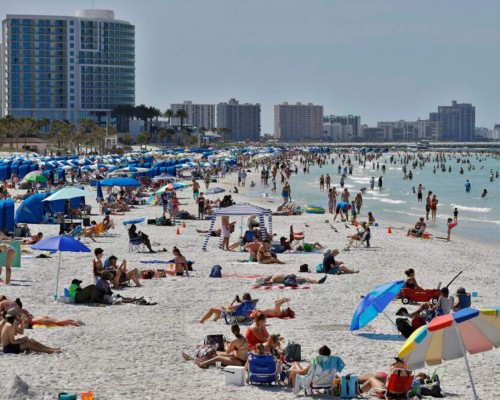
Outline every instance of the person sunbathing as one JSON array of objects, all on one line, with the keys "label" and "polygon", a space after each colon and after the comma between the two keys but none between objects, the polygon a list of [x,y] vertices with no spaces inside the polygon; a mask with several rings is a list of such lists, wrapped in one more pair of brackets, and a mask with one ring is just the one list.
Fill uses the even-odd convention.
[{"label": "person sunbathing", "polygon": [[361,385],[361,393],[369,393],[373,388],[380,389],[384,388],[388,380],[392,374],[396,374],[400,376],[409,376],[410,372],[407,370],[403,360],[395,356],[395,362],[391,363],[389,370],[389,373],[383,372],[378,372],[373,375],[364,375],[358,376],[358,381]]},{"label": "person sunbathing", "polygon": [[250,243],[246,243],[243,248],[249,252],[249,262],[253,262],[257,261],[257,254],[262,244],[259,240],[257,236],[258,235],[255,235]]},{"label": "person sunbathing", "polygon": [[289,297],[275,300],[275,307],[266,307],[255,311],[264,314],[268,318],[286,318],[288,317],[293,318],[295,315],[294,311],[289,308],[289,307],[283,310],[281,308],[282,305],[290,301]]},{"label": "person sunbathing", "polygon": [[185,257],[181,254],[180,250],[176,247],[174,247],[172,251],[172,252],[174,256],[174,266],[175,266],[173,270],[165,270],[165,273],[169,275],[176,276],[183,276],[185,272],[187,278],[189,275],[189,266],[187,261]]},{"label": "person sunbathing", "polygon": [[307,252],[311,252],[316,250],[320,250],[324,249],[324,246],[318,242],[314,242],[316,243],[303,243],[302,245],[298,245],[295,249],[296,251]]},{"label": "person sunbathing", "polygon": [[[285,280],[291,274],[277,274],[269,276],[258,278],[254,281],[256,285],[265,285],[282,284]],[[293,275],[297,283],[301,284],[305,283],[314,284],[322,284],[326,281],[327,277],[326,275],[322,278],[318,280],[303,277],[300,275]]]},{"label": "person sunbathing", "polygon": [[60,352],[60,348],[52,348],[44,345],[26,336],[16,339],[16,335],[24,333],[24,323],[21,319],[19,313],[16,309],[12,308],[5,314],[5,323],[1,330],[0,337],[0,341],[2,345],[3,352],[7,354],[19,354],[28,350],[30,351],[51,354]]},{"label": "person sunbathing", "polygon": [[358,243],[366,242],[367,247],[370,247],[370,237],[371,231],[367,223],[366,222],[362,222],[361,224],[362,230],[357,230],[357,234],[347,237],[350,239],[347,248],[350,248],[354,246],[354,242],[360,242]]},{"label": "person sunbathing", "polygon": [[346,274],[359,273],[359,270],[352,270],[345,267],[343,262],[335,260],[335,257],[339,254],[339,250],[335,249],[332,251],[328,249],[324,255],[323,263],[323,267],[324,273],[329,274],[339,274],[343,273]]},{"label": "person sunbathing", "polygon": [[23,245],[32,245],[37,243],[41,240],[43,239],[43,234],[44,233],[40,232],[36,234],[31,236],[31,239],[25,239],[20,243]]},{"label": "person sunbathing", "polygon": [[[201,368],[207,368],[211,365],[215,365],[218,361],[223,366],[244,366],[247,362],[249,351],[249,346],[247,340],[240,332],[240,328],[238,324],[235,324],[230,327],[232,332],[235,337],[232,341],[228,343],[224,352],[217,352],[217,356],[209,360],[202,362],[194,361]],[[182,353],[183,358],[188,361],[193,359],[193,358],[184,353]]]},{"label": "person sunbathing", "polygon": [[250,301],[252,296],[248,293],[244,293],[242,297],[242,302],[240,299],[237,295],[229,306],[223,306],[215,308],[215,307],[209,309],[209,310],[203,317],[199,322],[203,323],[215,315],[213,322],[217,322],[221,317],[223,311],[228,312],[233,312],[241,303],[245,301]]},{"label": "person sunbathing", "polygon": [[104,263],[104,269],[111,272],[113,274],[114,288],[119,288],[121,284],[130,280],[134,282],[137,287],[142,287],[139,281],[139,277],[137,268],[127,269],[127,265],[126,260],[123,260],[121,264],[118,267],[117,260],[117,256],[111,255]]},{"label": "person sunbathing", "polygon": [[265,239],[257,252],[257,261],[261,264],[286,264],[275,257],[271,255],[271,247],[269,239]]}]

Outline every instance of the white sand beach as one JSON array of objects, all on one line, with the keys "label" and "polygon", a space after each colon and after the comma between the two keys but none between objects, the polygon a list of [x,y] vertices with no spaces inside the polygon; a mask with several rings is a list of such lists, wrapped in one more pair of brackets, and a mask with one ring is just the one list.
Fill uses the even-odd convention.
[{"label": "white sand beach", "polygon": [[[499,294],[498,272],[500,251],[498,246],[485,246],[473,242],[413,239],[406,236],[407,228],[413,224],[414,217],[410,217],[406,226],[392,226],[392,234],[387,234],[387,224],[380,221],[380,227],[372,229],[372,248],[341,251],[347,244],[346,236],[355,232],[354,227],[346,228],[343,223],[335,223],[336,233],[325,220],[327,215],[278,216],[273,218],[273,232],[279,236],[288,236],[290,224],[306,234],[306,241],[340,249],[339,259],[351,268],[360,269],[360,274],[328,277],[324,285],[314,285],[308,290],[251,290],[254,279],[236,278],[208,278],[212,265],[221,264],[223,274],[247,274],[298,273],[300,265],[306,263],[313,269],[322,259],[322,254],[280,254],[286,265],[260,265],[237,262],[247,259],[247,253],[220,251],[217,237],[210,240],[207,253],[202,251],[203,236],[196,233],[195,229],[208,229],[209,221],[187,221],[179,236],[175,228],[142,224],[140,228],[151,237],[154,249],[167,248],[167,253],[129,253],[127,232],[121,221],[137,217],[154,218],[161,215],[162,207],[138,206],[124,216],[114,216],[116,228],[109,237],[98,237],[96,243],[82,239],[90,248],[103,247],[106,256],[113,254],[139,269],[160,268],[166,265],[141,264],[141,260],[171,260],[173,246],[179,247],[184,255],[195,262],[192,277],[171,277],[142,281],[144,288],[127,288],[119,293],[126,296],[143,296],[159,304],[155,306],[126,305],[106,307],[91,307],[55,303],[53,297],[58,255],[50,259],[23,258],[21,270],[13,269],[13,285],[0,285],[0,293],[12,299],[21,298],[26,308],[36,316],[45,315],[85,321],[85,327],[36,328],[25,333],[46,345],[62,348],[62,353],[53,355],[1,355],[0,399],[12,399],[7,391],[16,374],[29,385],[29,399],[55,399],[60,392],[79,393],[92,390],[99,399],[296,399],[290,388],[244,387],[224,386],[224,373],[214,367],[204,370],[180,358],[181,351],[189,351],[208,334],[222,334],[231,338],[230,327],[222,321],[200,324],[199,320],[209,307],[229,304],[235,296],[248,292],[263,306],[271,306],[278,297],[287,296],[297,317],[290,320],[268,319],[268,332],[281,334],[286,340],[301,343],[303,359],[310,360],[321,345],[327,345],[345,361],[344,373],[364,374],[385,371],[404,342],[391,322],[381,315],[358,334],[348,332],[352,315],[362,296],[379,284],[403,279],[406,268],[415,268],[420,286],[433,289],[441,281],[445,286],[460,270],[465,272],[449,287],[452,294],[460,285],[479,294],[473,300],[473,307],[498,306]],[[480,400],[498,399],[499,351],[495,350],[468,357]],[[93,283],[92,253],[62,254],[61,286],[67,287],[74,278],[82,279],[84,286]],[[445,395],[455,400],[472,398],[464,359],[444,363],[448,369],[442,385]],[[196,206],[188,189],[178,193],[182,208],[194,213]],[[42,231],[46,237],[58,233],[58,225],[31,225],[31,232]],[[215,185],[230,190],[236,183],[234,173]],[[403,304],[395,300],[387,309],[387,314],[395,319],[395,311]],[[241,188],[240,194],[232,196],[235,201],[249,201],[243,196],[251,188]],[[275,210],[278,205],[262,199],[256,203]],[[86,200],[97,211],[95,197]],[[260,180],[251,173],[247,180]],[[238,217],[235,232],[241,231]],[[310,273],[313,278],[321,278],[320,274]],[[365,220],[367,209],[359,220]],[[231,242],[239,235],[234,232]]]}]

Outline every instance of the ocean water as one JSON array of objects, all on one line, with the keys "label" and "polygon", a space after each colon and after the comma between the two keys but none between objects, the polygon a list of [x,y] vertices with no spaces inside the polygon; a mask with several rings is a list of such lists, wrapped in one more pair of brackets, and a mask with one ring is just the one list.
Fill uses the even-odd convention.
[{"label": "ocean water", "polygon": [[[367,190],[363,196],[362,216],[357,220],[366,219],[367,212],[372,211],[376,219],[394,221],[410,228],[420,217],[425,216],[425,198],[428,191],[432,191],[439,200],[436,221],[426,221],[428,227],[443,233],[436,236],[446,237],[446,223],[448,217],[453,217],[454,208],[458,208],[458,226],[453,229],[452,234],[469,240],[493,244],[500,244],[500,178],[490,182],[490,169],[500,172],[500,160],[480,155],[467,157],[476,170],[467,171],[467,164],[458,164],[455,159],[447,160],[446,167],[451,166],[453,172],[442,172],[438,167],[433,174],[434,161],[426,163],[422,170],[407,166],[407,171],[412,170],[413,180],[403,180],[402,164],[389,164],[390,153],[379,158],[380,167],[387,161],[385,174],[380,170],[373,170],[370,162],[365,169],[354,161],[353,175],[347,177],[345,186],[351,194],[352,201],[361,187],[369,187],[369,180],[374,175],[376,187],[375,191]],[[322,167],[311,166],[309,174],[304,174],[301,167],[297,175],[293,174],[290,180],[293,200],[302,205],[319,205],[328,210],[327,191],[319,192],[319,176],[328,172],[333,179],[333,185],[340,191],[340,176],[337,169],[339,161],[336,157],[334,166],[330,164]],[[279,200],[281,184],[277,183],[277,192],[273,193],[268,189],[263,189],[257,181],[256,191],[251,196],[267,196]],[[417,189],[420,182],[424,187],[423,202],[417,202],[417,194],[413,192],[413,185]],[[466,194],[464,185],[467,179],[471,182],[472,191]],[[383,176],[383,187],[380,192],[377,187],[377,178]],[[481,195],[485,188],[488,192],[487,198],[482,199]],[[465,170],[463,175],[459,174],[460,166]]]}]

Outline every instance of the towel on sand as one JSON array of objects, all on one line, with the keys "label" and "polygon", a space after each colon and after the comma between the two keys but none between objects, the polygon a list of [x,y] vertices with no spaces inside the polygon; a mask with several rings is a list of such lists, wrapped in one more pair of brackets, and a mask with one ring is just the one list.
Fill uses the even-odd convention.
[{"label": "towel on sand", "polygon": [[283,289],[281,290],[288,289],[294,290],[299,289],[309,289],[312,287],[310,286],[295,286],[275,285],[270,286],[262,285],[255,285],[251,288],[253,289],[260,290],[264,290]]}]

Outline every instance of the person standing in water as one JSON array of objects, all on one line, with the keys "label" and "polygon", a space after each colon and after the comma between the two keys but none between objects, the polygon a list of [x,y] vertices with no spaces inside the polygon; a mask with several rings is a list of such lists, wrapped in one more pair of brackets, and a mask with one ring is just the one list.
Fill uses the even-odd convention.
[{"label": "person standing in water", "polygon": [[432,191],[429,191],[426,198],[426,204],[425,208],[426,214],[426,220],[429,220],[429,213],[431,209],[431,199]]},{"label": "person standing in water", "polygon": [[418,202],[422,202],[423,192],[424,188],[423,188],[422,184],[419,184],[417,190],[417,200]]},{"label": "person standing in water", "polygon": [[465,184],[465,190],[466,192],[470,192],[471,190],[471,184],[468,179]]},{"label": "person standing in water", "polygon": [[482,198],[484,199],[484,197],[485,199],[488,193],[486,189],[484,189],[482,194],[481,197]]},{"label": "person standing in water", "polygon": [[382,190],[383,183],[382,176],[380,176],[378,180],[378,186],[379,190]]},{"label": "person standing in water", "polygon": [[432,220],[436,221],[437,207],[439,201],[436,196],[435,194],[434,194],[431,200],[430,206],[431,212],[431,216]]}]

